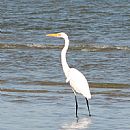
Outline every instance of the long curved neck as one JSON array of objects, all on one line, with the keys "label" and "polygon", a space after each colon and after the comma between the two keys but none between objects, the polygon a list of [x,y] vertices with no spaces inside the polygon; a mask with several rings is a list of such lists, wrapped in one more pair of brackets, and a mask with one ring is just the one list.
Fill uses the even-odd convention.
[{"label": "long curved neck", "polygon": [[69,44],[69,40],[68,37],[66,37],[64,38],[65,42],[65,45],[61,52],[61,61],[64,73],[66,77],[68,76],[68,72],[70,68],[67,63],[66,58],[66,53],[68,49]]}]

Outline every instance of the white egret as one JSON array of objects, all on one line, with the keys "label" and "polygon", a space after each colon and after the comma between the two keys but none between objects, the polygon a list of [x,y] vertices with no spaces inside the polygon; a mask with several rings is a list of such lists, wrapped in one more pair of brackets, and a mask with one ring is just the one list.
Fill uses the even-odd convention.
[{"label": "white egret", "polygon": [[91,116],[90,111],[88,100],[91,99],[91,94],[89,88],[89,86],[87,80],[83,74],[81,72],[74,68],[70,68],[67,63],[66,59],[66,55],[69,45],[69,40],[67,34],[63,33],[62,31],[61,33],[49,34],[45,36],[56,37],[63,38],[65,40],[65,44],[64,47],[61,52],[61,61],[64,73],[66,77],[66,83],[68,83],[69,82],[75,95],[76,109],[76,117],[78,117],[77,112],[78,108],[78,104],[76,96],[76,92],[81,94],[85,97],[88,109],[89,115],[90,116]]}]

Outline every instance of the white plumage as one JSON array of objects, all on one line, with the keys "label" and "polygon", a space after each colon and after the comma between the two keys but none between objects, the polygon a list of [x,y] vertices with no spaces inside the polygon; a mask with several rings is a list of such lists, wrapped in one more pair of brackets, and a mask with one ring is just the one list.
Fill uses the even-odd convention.
[{"label": "white plumage", "polygon": [[81,72],[74,68],[70,68],[69,75],[69,77],[70,81],[69,79],[70,85],[76,92],[81,94],[88,99],[91,99],[91,96],[88,83],[85,77]]},{"label": "white plumage", "polygon": [[89,88],[89,86],[87,80],[83,74],[81,72],[74,68],[70,68],[67,63],[66,59],[66,55],[69,45],[69,41],[68,36],[64,33],[58,33],[54,34],[48,34],[47,36],[55,37],[59,37],[64,38],[65,42],[65,45],[61,52],[61,61],[64,73],[66,77],[66,81],[67,83],[69,82],[75,95],[76,107],[76,117],[78,117],[77,115],[78,105],[76,96],[76,92],[81,94],[85,97],[89,113],[89,116],[91,116],[89,107],[88,100],[91,99],[91,94]]}]

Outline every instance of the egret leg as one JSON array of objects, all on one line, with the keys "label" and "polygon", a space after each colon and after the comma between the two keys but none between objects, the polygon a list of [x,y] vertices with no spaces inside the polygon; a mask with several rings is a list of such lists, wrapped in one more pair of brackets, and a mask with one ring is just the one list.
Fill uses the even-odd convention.
[{"label": "egret leg", "polygon": [[78,104],[77,99],[75,94],[75,98],[76,106],[76,118],[78,118],[77,112],[78,108]]},{"label": "egret leg", "polygon": [[91,116],[90,111],[88,100],[89,99],[85,98],[86,100],[87,105],[89,114],[89,116]]}]

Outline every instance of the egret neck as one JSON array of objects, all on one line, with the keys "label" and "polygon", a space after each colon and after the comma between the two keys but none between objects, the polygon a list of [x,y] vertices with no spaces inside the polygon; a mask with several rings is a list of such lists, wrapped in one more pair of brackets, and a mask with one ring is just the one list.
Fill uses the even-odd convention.
[{"label": "egret neck", "polygon": [[66,58],[66,53],[68,49],[69,44],[69,40],[67,35],[65,38],[64,36],[65,44],[65,45],[61,52],[61,61],[64,73],[67,79],[68,75],[70,68],[67,63]]}]

